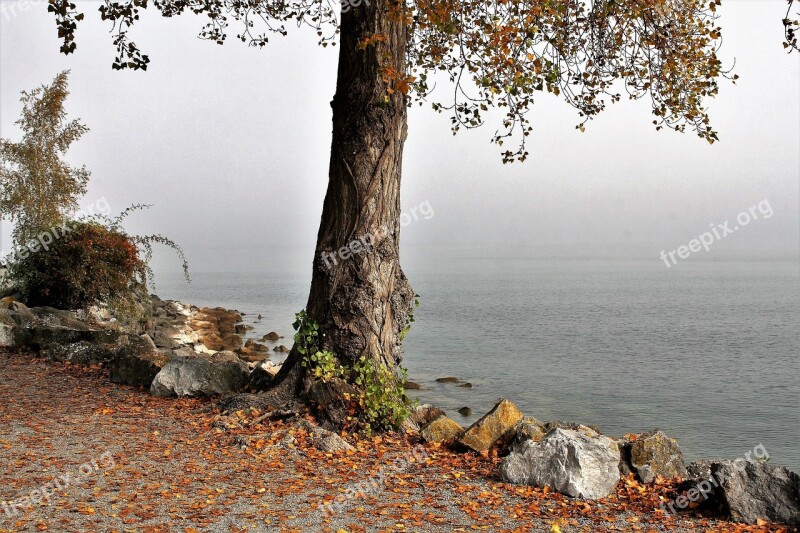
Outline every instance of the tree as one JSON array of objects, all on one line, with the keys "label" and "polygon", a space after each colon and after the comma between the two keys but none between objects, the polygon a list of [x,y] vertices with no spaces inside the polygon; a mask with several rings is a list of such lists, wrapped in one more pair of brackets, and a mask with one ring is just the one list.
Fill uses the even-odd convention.
[{"label": "tree", "polygon": [[[788,49],[790,53],[794,51],[800,51],[797,39],[797,32],[800,27],[800,20],[790,18],[793,14],[792,10],[796,0],[788,0],[788,7],[786,15],[783,21],[784,29],[785,33],[784,48]],[[794,14],[800,17],[800,12]]]},{"label": "tree", "polygon": [[[150,59],[128,36],[142,9],[154,8],[167,18],[193,12],[209,20],[199,36],[223,44],[233,22],[241,27],[235,37],[251,46],[264,47],[272,35],[285,33],[288,22],[313,27],[322,46],[339,44],[338,81],[332,104],[333,130],[328,186],[316,248],[306,317],[316,333],[314,349],[334,356],[337,365],[354,366],[363,356],[383,368],[395,369],[401,360],[401,339],[412,318],[414,293],[399,263],[399,231],[401,167],[409,104],[426,102],[441,92],[436,83],[448,86],[444,101],[433,100],[433,109],[451,114],[453,131],[481,126],[490,107],[499,107],[505,114],[492,141],[515,146],[502,152],[503,161],[525,160],[531,127],[527,117],[537,93],[558,94],[579,112],[579,129],[625,93],[632,99],[650,99],[656,129],[690,130],[711,143],[717,140],[703,102],[718,93],[718,80],[726,75],[717,56],[722,34],[716,23],[717,0],[343,0],[339,10],[321,0],[289,0],[282,2],[259,0],[105,0],[99,11],[101,18],[113,24],[117,55],[113,68],[147,69]],[[269,397],[279,403],[307,391],[313,380],[304,361],[308,351],[296,342]],[[64,54],[74,52],[77,23],[84,17],[69,0],[49,0],[49,10],[55,15]]]},{"label": "tree", "polygon": [[64,103],[68,95],[68,70],[59,74],[50,85],[44,85],[30,92],[23,92],[21,100],[23,104],[22,117],[16,122],[24,134],[19,144],[0,138],[0,217],[8,217],[16,223],[13,234],[15,244],[19,247],[25,245],[38,234],[60,224],[65,216],[78,209],[78,200],[86,191],[86,187],[90,174],[85,167],[73,168],[62,159],[73,142],[77,141],[89,129],[77,120],[67,122]]}]

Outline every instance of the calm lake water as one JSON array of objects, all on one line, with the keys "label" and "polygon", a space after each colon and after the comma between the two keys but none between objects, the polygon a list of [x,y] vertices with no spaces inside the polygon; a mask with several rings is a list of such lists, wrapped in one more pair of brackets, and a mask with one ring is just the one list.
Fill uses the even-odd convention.
[{"label": "calm lake water", "polygon": [[[774,462],[800,471],[800,314],[800,272],[796,261],[688,261],[668,270],[659,260],[637,261],[539,259],[448,259],[444,261],[429,259],[403,265],[422,303],[406,343],[404,363],[411,379],[424,387],[414,395],[447,410],[454,419],[467,424],[491,408],[500,396],[513,400],[526,414],[544,420],[568,420],[598,425],[608,435],[660,428],[678,439],[688,459],[740,457],[762,443]],[[290,346],[294,313],[305,306],[311,271],[277,269],[263,273],[194,274],[191,286],[172,275],[158,276],[158,295],[199,305],[226,306],[247,313],[247,321],[255,324],[254,338],[274,329],[287,338],[281,341]],[[436,377],[454,376],[474,384],[472,389],[435,383]],[[454,411],[466,405],[476,414],[465,418]],[[265,319],[254,323],[259,312]]]}]

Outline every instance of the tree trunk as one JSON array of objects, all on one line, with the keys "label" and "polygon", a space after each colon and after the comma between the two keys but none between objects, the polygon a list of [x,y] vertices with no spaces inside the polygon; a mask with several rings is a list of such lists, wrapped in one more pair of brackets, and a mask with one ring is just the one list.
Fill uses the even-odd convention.
[{"label": "tree trunk", "polygon": [[[403,91],[387,91],[394,84],[388,72],[406,73],[406,28],[404,22],[389,14],[385,2],[374,0],[342,14],[340,51],[336,94],[331,104],[333,111],[333,133],[329,178],[313,265],[313,275],[307,310],[309,317],[320,325],[320,348],[332,351],[341,364],[350,365],[362,355],[394,368],[401,360],[400,333],[406,326],[414,294],[399,264],[400,190],[403,146],[407,135],[407,109]],[[296,346],[284,364],[272,393],[287,400],[303,392],[309,385]],[[384,36],[366,45],[366,40],[377,34]]]}]

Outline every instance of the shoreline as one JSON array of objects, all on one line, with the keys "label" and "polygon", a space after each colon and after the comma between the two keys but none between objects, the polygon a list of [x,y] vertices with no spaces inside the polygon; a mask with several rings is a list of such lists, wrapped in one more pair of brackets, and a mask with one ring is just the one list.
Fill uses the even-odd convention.
[{"label": "shoreline", "polygon": [[[0,394],[9,400],[0,417],[7,430],[0,442],[0,459],[9,466],[0,473],[1,499],[22,495],[92,459],[92,452],[112,452],[115,466],[102,470],[10,520],[0,512],[0,532],[41,529],[49,524],[67,530],[121,530],[230,532],[233,527],[250,531],[444,531],[482,529],[494,531],[570,532],[587,531],[727,532],[790,533],[796,529],[772,525],[747,526],[698,515],[693,510],[676,518],[657,512],[659,498],[669,498],[672,485],[643,486],[634,480],[623,481],[610,498],[594,501],[571,499],[551,491],[502,483],[493,476],[498,457],[454,453],[436,445],[425,445],[425,463],[390,471],[388,466],[417,444],[392,435],[355,442],[355,452],[322,453],[310,444],[307,433],[295,430],[292,443],[284,438],[289,427],[281,420],[223,431],[211,399],[170,400],[126,386],[108,386],[103,370],[50,362],[28,355],[0,354],[0,369],[9,379],[0,380]],[[348,504],[325,515],[319,507],[358,486],[361,494],[347,500]],[[37,474],[18,458],[26,455],[48,466]],[[382,472],[385,483],[376,483]]]},{"label": "shoreline", "polygon": [[[18,349],[31,350],[49,362],[110,372],[111,382],[148,389],[156,397],[220,397],[221,412],[215,429],[228,432],[277,420],[311,436],[311,445],[326,453],[352,452],[361,440],[352,436],[347,439],[309,421],[307,408],[282,410],[259,403],[259,396],[251,393],[266,389],[281,367],[269,361],[271,353],[283,353],[285,339],[275,332],[261,338],[264,344],[247,337],[253,326],[245,323],[246,314],[222,308],[201,308],[152,296],[152,316],[139,332],[123,328],[100,307],[81,314],[44,308],[30,309],[8,297],[2,300],[0,343],[11,341]],[[511,486],[544,485],[529,479],[550,479],[545,486],[569,480],[559,491],[567,495],[602,500],[620,485],[635,481],[673,491],[680,487],[692,494],[693,486],[684,486],[692,479],[701,486],[707,476],[704,470],[742,468],[736,461],[718,460],[689,464],[687,472],[677,441],[660,432],[607,437],[596,428],[570,422],[542,422],[523,415],[513,403],[503,400],[469,427],[463,427],[437,408],[425,405],[412,409],[412,417],[404,423],[400,440],[429,444],[458,455],[470,450],[495,461],[492,466]],[[748,463],[755,469],[737,490],[757,490],[763,476],[789,476],[777,490],[799,478],[788,470],[765,465],[770,456],[759,453]],[[568,452],[578,473],[559,472],[564,466],[559,458],[555,470],[539,471],[544,463],[528,458],[543,453],[553,453],[550,447],[579,450]],[[454,376],[435,380],[442,385],[467,388],[473,385]],[[785,494],[779,492],[768,505],[781,507]],[[717,505],[722,492],[703,498]],[[800,507],[796,494],[786,505]],[[614,471],[591,467],[599,461]],[[486,473],[487,479],[496,479],[497,473]],[[716,491],[731,490],[720,484]],[[310,401],[325,402],[310,395]],[[755,524],[755,518],[744,518]]]}]

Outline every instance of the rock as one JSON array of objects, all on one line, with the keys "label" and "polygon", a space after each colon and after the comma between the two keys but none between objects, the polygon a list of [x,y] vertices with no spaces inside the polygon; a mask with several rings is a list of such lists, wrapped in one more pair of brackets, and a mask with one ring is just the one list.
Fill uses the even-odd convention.
[{"label": "rock", "polygon": [[306,431],[309,435],[315,447],[324,452],[329,453],[333,453],[345,451],[355,451],[355,448],[337,434],[314,424],[305,419],[301,419],[296,425],[298,429]]},{"label": "rock", "polygon": [[250,339],[245,342],[245,346],[237,350],[235,350],[242,360],[249,362],[260,362],[266,360],[269,356],[269,348],[263,344],[261,344],[251,339]]},{"label": "rock", "polygon": [[544,436],[546,432],[543,429],[543,423],[532,417],[525,417],[515,424],[513,431],[513,436],[510,443],[510,450],[518,450],[523,443],[530,440],[538,443]]},{"label": "rock", "polygon": [[422,428],[437,418],[446,415],[444,411],[429,404],[422,404],[410,409],[410,415],[409,419],[413,421],[418,427]]},{"label": "rock", "polygon": [[719,487],[716,491],[733,521],[756,525],[759,519],[796,526],[800,524],[800,476],[784,467],[772,465],[765,462],[748,461],[744,459],[738,459],[734,461],[722,461],[711,465],[712,476],[719,482]]},{"label": "rock", "polygon": [[28,325],[36,320],[35,314],[26,306],[22,303],[17,301],[11,301],[5,308],[14,313],[15,317],[15,322],[19,325],[24,326]]},{"label": "rock", "polygon": [[272,331],[265,335],[262,339],[262,341],[276,341],[282,338],[277,332]]},{"label": "rock", "polygon": [[594,425],[585,425],[573,422],[557,421],[551,421],[545,423],[543,427],[544,432],[547,433],[557,428],[575,430],[584,432],[589,431],[599,434],[602,433],[598,427]]},{"label": "rock", "polygon": [[437,443],[442,442],[452,441],[458,438],[463,432],[463,428],[456,422],[444,415],[441,415],[421,429],[420,436],[424,441]]},{"label": "rock", "polygon": [[222,351],[234,351],[243,347],[243,343],[240,336],[234,333],[229,333],[222,338]]},{"label": "rock", "polygon": [[53,344],[62,345],[75,343],[83,341],[91,343],[112,345],[117,343],[124,334],[116,330],[90,329],[83,323],[81,328],[73,328],[59,325],[37,324],[28,329],[29,336],[27,343],[32,348],[40,351]]},{"label": "rock", "polygon": [[30,338],[30,333],[27,327],[26,318],[14,311],[0,307],[0,347],[12,347],[23,346],[29,344]]},{"label": "rock", "polygon": [[495,407],[466,430],[460,439],[459,443],[475,451],[482,452],[488,451],[496,441],[512,430],[523,415],[513,403],[502,398]]},{"label": "rock", "polygon": [[171,351],[175,356],[186,357],[197,355],[197,352],[193,349],[187,346],[185,346]]},{"label": "rock", "polygon": [[400,433],[410,433],[417,434],[421,428],[416,424],[410,417],[403,420],[400,425],[398,429]]},{"label": "rock", "polygon": [[620,461],[619,465],[620,475],[627,476],[631,474],[636,475],[636,471],[631,462],[631,449],[633,442],[631,439],[627,437],[617,438],[614,439],[617,443],[620,453]]},{"label": "rock", "polygon": [[468,383],[462,383],[457,386],[460,388],[472,388],[473,386],[472,384],[467,382]]},{"label": "rock", "polygon": [[104,305],[91,305],[87,310],[87,315],[89,319],[98,322],[106,322],[112,320],[112,315],[109,309]]},{"label": "rock", "polygon": [[499,471],[501,479],[510,483],[546,487],[569,496],[590,499],[602,498],[611,494],[620,478],[618,466],[620,458],[618,446],[611,438],[599,435],[593,436],[581,431],[557,428],[550,432],[539,442],[529,440],[523,443],[518,451],[513,451],[501,463]]},{"label": "rock", "polygon": [[435,380],[436,382],[441,383],[458,383],[459,379],[455,377],[442,377],[444,378],[439,378]]},{"label": "rock", "polygon": [[260,392],[268,389],[274,380],[275,373],[274,373],[263,365],[259,364],[251,371],[245,386],[246,389],[253,392]]},{"label": "rock", "polygon": [[711,478],[711,468],[712,464],[719,461],[702,460],[700,461],[692,462],[686,467],[687,471],[687,478],[694,480],[707,480]]},{"label": "rock", "polygon": [[114,358],[114,352],[108,348],[101,345],[91,343],[84,341],[64,345],[58,345],[54,344],[49,346],[43,351],[43,355],[51,360],[61,362],[68,362],[78,365],[84,365],[105,364]]},{"label": "rock", "polygon": [[156,343],[152,339],[148,334],[143,334],[139,336],[142,348],[151,351],[156,351],[157,349]]},{"label": "rock", "polygon": [[254,328],[250,325],[242,324],[236,324],[234,327],[234,333],[241,335],[244,334],[249,330],[253,329]]},{"label": "rock", "polygon": [[60,310],[49,307],[37,307],[30,310],[36,317],[39,323],[46,326],[58,326],[71,329],[80,330],[86,330],[90,329],[88,325],[77,317],[76,314],[70,311]]},{"label": "rock", "polygon": [[474,413],[473,412],[471,408],[466,406],[461,408],[458,411],[459,414],[466,417],[470,416]]},{"label": "rock", "polygon": [[407,390],[421,390],[422,388],[419,384],[410,381],[406,381],[404,385],[404,389]]},{"label": "rock", "polygon": [[153,379],[150,389],[151,393],[158,396],[209,396],[239,391],[243,389],[249,376],[247,365],[231,352],[220,352],[210,356],[175,357],[169,361]]},{"label": "rock", "polygon": [[286,346],[282,345],[281,345],[273,349],[276,352],[283,353],[287,353],[290,351]]},{"label": "rock", "polygon": [[153,340],[156,346],[160,348],[177,349],[184,345],[174,337],[180,333],[173,327],[169,327],[164,329],[158,329],[155,331]]},{"label": "rock", "polygon": [[268,352],[269,348],[265,345],[257,342],[249,338],[245,343],[244,348],[250,348],[257,352]]},{"label": "rock", "polygon": [[687,474],[681,451],[676,440],[669,437],[661,431],[657,431],[639,436],[630,446],[630,463],[640,480],[644,483],[650,483],[658,476],[666,478],[678,477],[685,478]]},{"label": "rock", "polygon": [[18,332],[19,327],[15,324],[9,324],[1,320],[0,321],[0,348],[15,347],[19,345]]},{"label": "rock", "polygon": [[135,386],[150,387],[153,380],[170,358],[150,349],[147,342],[136,336],[130,343],[118,348],[114,357],[109,364],[111,381],[115,383],[121,383]]}]

